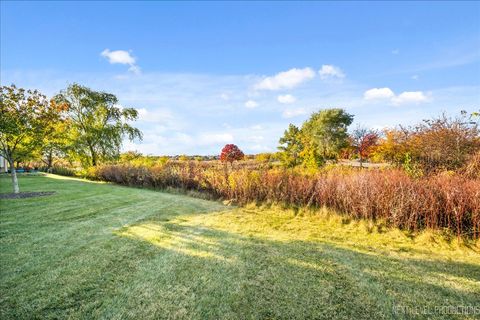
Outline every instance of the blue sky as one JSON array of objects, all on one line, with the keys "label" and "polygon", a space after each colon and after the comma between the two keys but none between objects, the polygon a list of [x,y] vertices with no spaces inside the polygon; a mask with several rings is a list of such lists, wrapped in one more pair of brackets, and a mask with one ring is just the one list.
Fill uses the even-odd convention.
[{"label": "blue sky", "polygon": [[207,2],[203,3],[127,2],[9,2],[1,1],[1,83],[39,89],[51,96],[73,82],[117,94],[121,105],[140,109],[140,120],[135,123],[144,133],[144,141],[126,144],[124,149],[132,149],[151,154],[217,154],[225,143],[236,143],[247,153],[274,151],[281,135],[289,123],[301,124],[315,110],[330,107],[343,107],[355,116],[355,123],[375,128],[413,123],[446,112],[453,115],[464,109],[471,111],[480,109],[480,2],[334,3],[320,2],[236,3]]}]

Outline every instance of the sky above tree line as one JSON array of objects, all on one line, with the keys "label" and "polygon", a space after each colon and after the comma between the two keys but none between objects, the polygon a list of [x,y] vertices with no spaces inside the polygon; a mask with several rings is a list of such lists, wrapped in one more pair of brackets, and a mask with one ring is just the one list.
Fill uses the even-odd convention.
[{"label": "sky above tree line", "polygon": [[462,110],[472,111],[480,109],[480,2],[416,2],[396,3],[264,2],[260,3],[180,2],[23,2],[1,1],[1,32],[1,84],[37,89],[50,96],[74,82],[117,95],[121,106],[138,108],[140,117],[135,124],[144,134],[144,141],[125,144],[125,150],[135,150],[148,154],[218,154],[225,143],[235,143],[246,153],[275,151],[280,137],[290,122],[300,126],[311,113],[323,108],[340,107],[355,115],[353,127],[358,124],[377,129],[403,124],[410,124],[445,113],[455,115]]}]

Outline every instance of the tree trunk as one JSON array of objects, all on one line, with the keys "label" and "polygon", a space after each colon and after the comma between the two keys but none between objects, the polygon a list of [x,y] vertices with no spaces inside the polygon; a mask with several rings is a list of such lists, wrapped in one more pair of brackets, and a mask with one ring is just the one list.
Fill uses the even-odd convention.
[{"label": "tree trunk", "polygon": [[50,151],[47,158],[47,172],[51,172],[52,167],[53,163],[53,155],[52,151]]},{"label": "tree trunk", "polygon": [[90,152],[91,150],[91,154],[92,166],[94,166],[94,168],[97,164],[97,157],[96,152],[95,152],[93,147],[91,146],[89,146]]},{"label": "tree trunk", "polygon": [[361,150],[359,146],[357,146],[357,152],[359,159],[360,168],[364,167],[363,166],[362,150]]},{"label": "tree trunk", "polygon": [[13,160],[9,161],[9,162],[11,173],[13,189],[14,194],[15,193],[19,193],[19,188],[18,181],[15,168],[14,162]]}]

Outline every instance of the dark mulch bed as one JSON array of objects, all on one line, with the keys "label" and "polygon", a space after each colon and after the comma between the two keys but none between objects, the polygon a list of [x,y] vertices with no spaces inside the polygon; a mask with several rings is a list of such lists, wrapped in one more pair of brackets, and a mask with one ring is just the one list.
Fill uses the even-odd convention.
[{"label": "dark mulch bed", "polygon": [[50,191],[46,192],[21,192],[17,194],[13,193],[6,193],[0,194],[0,199],[13,199],[30,198],[35,197],[46,196],[51,195],[55,193],[55,191]]}]

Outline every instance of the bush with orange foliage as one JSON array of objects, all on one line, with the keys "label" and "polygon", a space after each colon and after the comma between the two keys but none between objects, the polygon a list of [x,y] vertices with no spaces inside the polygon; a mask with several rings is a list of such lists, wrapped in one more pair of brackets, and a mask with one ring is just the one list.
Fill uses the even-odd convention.
[{"label": "bush with orange foliage", "polygon": [[474,121],[465,111],[460,117],[450,118],[445,115],[429,120],[425,120],[421,123],[412,127],[402,127],[385,131],[385,136],[375,150],[375,156],[389,162],[400,164],[407,158],[411,159],[414,163],[418,164],[425,173],[439,172],[446,170],[456,170],[464,166],[467,162],[476,152],[480,152],[480,133],[478,122]]}]

